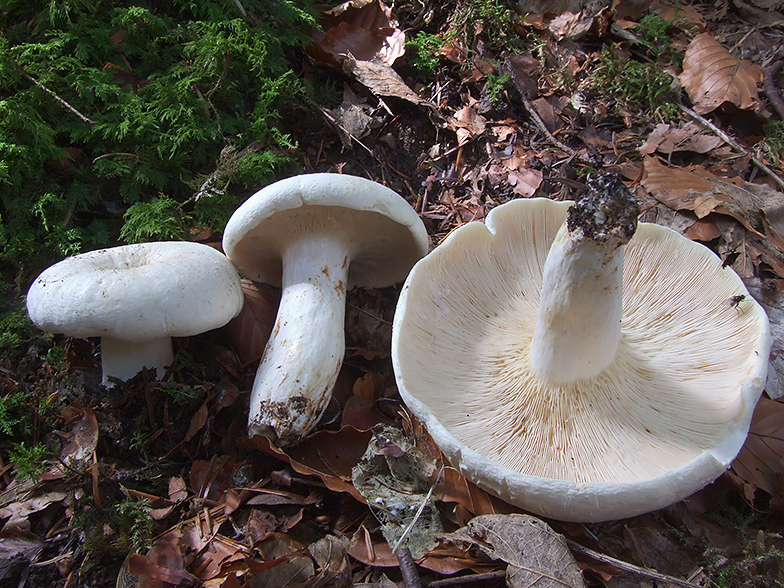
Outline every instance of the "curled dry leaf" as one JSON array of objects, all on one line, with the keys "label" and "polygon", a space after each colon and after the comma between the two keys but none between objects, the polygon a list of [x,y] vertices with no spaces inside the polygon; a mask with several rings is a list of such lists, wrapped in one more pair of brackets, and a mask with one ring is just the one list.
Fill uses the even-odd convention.
[{"label": "curled dry leaf", "polygon": [[765,263],[778,275],[784,277],[784,194],[762,185],[746,182],[740,178],[722,179],[715,176],[702,167],[694,165],[686,168],[673,168],[663,165],[654,157],[646,157],[644,163],[644,176],[641,183],[654,198],[674,210],[692,210],[698,218],[703,219],[713,212],[733,218],[746,229],[746,246],[754,250],[756,263]]},{"label": "curled dry leaf", "polygon": [[260,359],[275,322],[280,299],[280,290],[265,284],[256,284],[249,280],[243,279],[241,283],[244,297],[244,304],[241,312],[223,328],[229,343],[243,364],[247,364]]},{"label": "curled dry leaf", "polygon": [[762,81],[762,68],[747,61],[735,57],[708,33],[702,33],[692,40],[686,52],[680,82],[687,92],[696,112],[703,114],[710,112],[725,102],[730,102],[742,109],[757,109],[760,105],[757,89],[757,83]]},{"label": "curled dry leaf", "polygon": [[507,563],[507,585],[511,588],[534,586],[541,588],[580,588],[585,586],[583,576],[577,563],[567,546],[564,538],[539,519],[527,515],[512,514],[510,515],[488,515],[477,517],[460,529],[442,537],[446,541],[456,543],[465,543],[474,545],[490,557]]},{"label": "curled dry leaf", "polygon": [[744,489],[747,499],[753,500],[755,489],[761,488],[773,497],[773,504],[777,504],[779,509],[784,507],[784,439],[784,404],[762,396],[755,409],[749,434],[745,444],[732,464],[732,470],[744,481]]},{"label": "curled dry leaf", "polygon": [[69,422],[71,428],[68,433],[56,432],[63,442],[59,455],[61,461],[68,466],[73,467],[79,466],[84,467],[92,462],[92,457],[98,441],[99,431],[96,417],[92,409],[80,406],[76,407],[67,407],[62,416]]},{"label": "curled dry leaf", "polygon": [[398,22],[388,7],[378,0],[350,0],[323,13],[320,19],[321,30],[315,31],[311,35],[315,42],[310,51],[315,58],[338,68],[349,54],[362,61],[377,61],[390,65],[405,52],[405,34],[398,28]]},{"label": "curled dry leaf", "polygon": [[678,151],[690,151],[698,153],[706,153],[722,145],[723,141],[715,135],[704,133],[696,123],[688,122],[682,127],[661,123],[653,130],[639,150],[643,155],[649,155],[657,151],[661,153],[669,154]]},{"label": "curled dry leaf", "polygon": [[351,427],[343,427],[337,431],[322,431],[308,437],[296,446],[284,450],[277,447],[266,438],[258,435],[241,441],[242,444],[261,450],[291,465],[292,469],[301,474],[315,476],[321,479],[329,489],[338,492],[347,492],[362,502],[366,501],[351,483],[352,467],[359,462],[372,435],[371,431],[359,431]]}]

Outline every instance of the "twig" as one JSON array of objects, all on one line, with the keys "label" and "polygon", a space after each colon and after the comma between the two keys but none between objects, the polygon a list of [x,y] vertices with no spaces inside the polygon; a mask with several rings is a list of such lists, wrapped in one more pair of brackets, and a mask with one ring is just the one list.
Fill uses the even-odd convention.
[{"label": "twig", "polygon": [[573,551],[589,557],[594,560],[609,564],[621,570],[628,572],[637,574],[651,579],[674,584],[687,588],[703,588],[701,585],[672,576],[666,575],[647,568],[639,567],[585,547],[571,540],[567,539],[568,547]]},{"label": "twig", "polygon": [[425,507],[428,503],[434,491],[436,485],[442,474],[444,466],[442,465],[434,481],[425,497],[422,501],[415,515],[393,547],[393,551],[397,552],[399,547],[400,547],[410,531],[416,523],[418,519],[421,515]]},{"label": "twig", "polygon": [[38,87],[47,93],[87,124],[91,125],[95,125],[95,122],[79,112],[79,111],[43,84],[24,71],[23,70],[22,75]]},{"label": "twig", "polygon": [[780,118],[784,121],[784,101],[776,84],[776,79],[779,72],[784,64],[784,60],[778,60],[766,68],[764,72],[764,91]]},{"label": "twig", "polygon": [[784,190],[784,180],[762,161],[752,154],[735,140],[708,120],[703,117],[691,109],[683,105],[679,105],[682,111],[697,122],[710,130],[734,149],[744,154],[749,156],[752,162],[772,179],[773,179],[780,188]]},{"label": "twig", "polygon": [[440,588],[465,584],[472,584],[484,581],[495,580],[506,577],[507,572],[505,570],[501,571],[474,574],[437,580],[429,583],[427,588]]},{"label": "twig", "polygon": [[526,89],[516,70],[507,55],[504,62],[504,65],[511,75],[512,80],[521,98],[525,108],[537,126],[545,135],[550,143],[554,145],[571,156],[575,156],[585,162],[590,163],[590,159],[559,141],[548,129],[528,98]]},{"label": "twig", "polygon": [[396,550],[396,554],[403,579],[406,588],[423,588],[417,569],[409,548],[403,546]]}]

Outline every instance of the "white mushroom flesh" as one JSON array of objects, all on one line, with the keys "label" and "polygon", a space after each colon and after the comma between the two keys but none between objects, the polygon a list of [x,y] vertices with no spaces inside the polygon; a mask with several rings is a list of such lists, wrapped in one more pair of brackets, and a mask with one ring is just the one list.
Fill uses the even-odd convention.
[{"label": "white mushroom flesh", "polygon": [[350,256],[345,244],[335,237],[317,235],[303,237],[289,244],[283,253],[282,293],[278,315],[255,378],[250,401],[249,434],[259,434],[288,442],[311,429],[320,418],[329,402],[343,359],[345,349],[344,332],[346,289]]}]

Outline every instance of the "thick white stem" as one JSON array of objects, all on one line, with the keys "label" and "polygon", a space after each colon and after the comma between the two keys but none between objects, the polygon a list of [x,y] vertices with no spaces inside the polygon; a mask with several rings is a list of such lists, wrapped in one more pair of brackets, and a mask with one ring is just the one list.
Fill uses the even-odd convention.
[{"label": "thick white stem", "polygon": [[162,378],[166,371],[166,367],[172,364],[173,358],[172,342],[170,337],[163,337],[145,341],[127,341],[104,335],[101,339],[101,352],[103,376],[102,383],[108,387],[113,386],[109,379],[110,375],[123,381],[130,379],[145,367],[149,369],[156,369],[158,378]]},{"label": "thick white stem", "polygon": [[613,361],[621,333],[623,261],[624,246],[609,247],[607,243],[598,243],[588,238],[571,234],[565,223],[558,232],[545,262],[540,306],[531,351],[532,365],[539,376],[551,382],[566,383],[597,375]]},{"label": "thick white stem", "polygon": [[346,247],[333,237],[303,237],[289,246],[283,255],[282,294],[276,322],[260,363],[251,393],[248,430],[250,435],[260,434],[269,437],[280,445],[290,445],[300,440],[315,426],[329,402],[343,360],[345,348],[344,328],[347,278],[350,259]]}]

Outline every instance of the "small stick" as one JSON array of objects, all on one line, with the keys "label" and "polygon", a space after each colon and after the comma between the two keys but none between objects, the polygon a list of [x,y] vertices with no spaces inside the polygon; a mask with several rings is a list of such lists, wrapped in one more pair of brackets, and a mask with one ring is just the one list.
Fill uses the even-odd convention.
[{"label": "small stick", "polygon": [[41,89],[47,93],[86,123],[90,125],[95,125],[95,122],[79,112],[79,111],[43,84],[25,72],[22,72],[22,75]]},{"label": "small stick", "polygon": [[784,189],[784,180],[763,162],[752,154],[735,140],[712,123],[691,109],[683,105],[679,105],[681,110],[690,117],[705,127],[709,129],[734,149],[749,156],[752,162],[760,169],[776,182],[781,189]]},{"label": "small stick", "polygon": [[549,142],[568,154],[572,156],[577,156],[580,160],[590,163],[589,158],[576,152],[576,151],[559,141],[548,129],[528,98],[525,87],[508,57],[507,57],[504,64],[506,68],[511,74],[512,79],[526,109],[538,128],[544,133]]},{"label": "small stick", "polygon": [[703,588],[698,584],[675,577],[663,574],[650,569],[637,566],[601,553],[585,547],[571,540],[566,539],[568,546],[573,551],[589,557],[595,560],[612,565],[617,568],[624,571],[634,573],[655,580],[675,584],[684,588]]},{"label": "small stick", "polygon": [[399,548],[395,551],[403,579],[406,588],[423,588],[422,583],[417,570],[409,548],[404,546]]},{"label": "small stick", "polygon": [[779,72],[784,64],[784,60],[778,60],[766,68],[764,72],[764,82],[763,87],[768,98],[781,119],[784,120],[784,102],[776,84],[776,79]]},{"label": "small stick", "polygon": [[506,577],[507,572],[505,570],[493,572],[482,573],[456,577],[448,578],[431,582],[428,584],[428,588],[440,588],[465,584],[472,584],[484,581],[495,580]]}]

